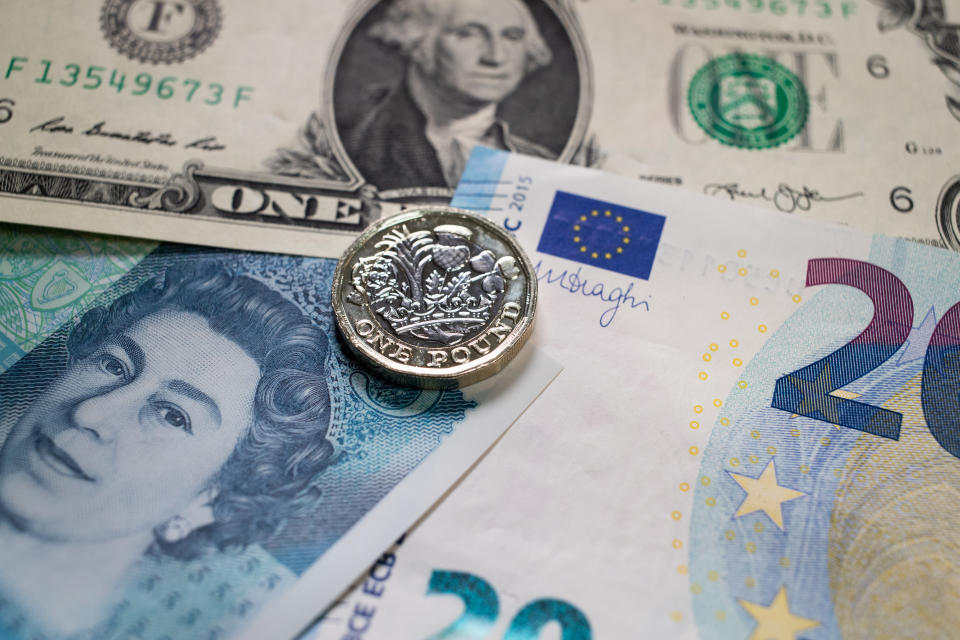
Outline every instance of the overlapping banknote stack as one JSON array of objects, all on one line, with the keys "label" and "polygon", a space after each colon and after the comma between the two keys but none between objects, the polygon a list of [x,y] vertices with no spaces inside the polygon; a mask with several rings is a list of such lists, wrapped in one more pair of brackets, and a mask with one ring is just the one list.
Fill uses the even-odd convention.
[{"label": "overlapping banknote stack", "polygon": [[[0,221],[0,287],[0,639],[228,638],[577,640],[636,637],[785,639],[958,637],[956,499],[960,492],[960,157],[960,6],[928,0],[293,0],[279,4],[209,0],[106,0],[49,5],[11,0],[0,11]],[[539,285],[538,320],[529,348],[493,378],[460,389],[430,390],[393,385],[352,357],[337,338],[330,299],[336,259],[370,223],[423,202],[449,202],[511,231],[533,260]]]}]

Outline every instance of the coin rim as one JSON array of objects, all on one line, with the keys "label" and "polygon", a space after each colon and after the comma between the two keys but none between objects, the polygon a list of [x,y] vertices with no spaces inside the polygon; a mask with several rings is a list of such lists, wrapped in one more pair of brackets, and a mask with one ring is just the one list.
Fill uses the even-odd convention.
[{"label": "coin rim", "polygon": [[[373,223],[357,237],[340,258],[335,269],[331,293],[331,302],[339,333],[350,350],[385,376],[403,385],[428,389],[444,389],[461,387],[476,383],[498,372],[513,359],[530,337],[536,316],[538,292],[538,282],[532,261],[517,240],[504,229],[487,218],[469,210],[439,205],[429,205],[406,210]],[[419,217],[426,213],[452,215],[460,219],[465,218],[500,238],[507,246],[514,249],[514,257],[518,259],[529,282],[523,301],[523,312],[513,331],[489,353],[461,365],[437,370],[400,363],[387,357],[371,347],[357,335],[351,324],[343,302],[339,299],[346,277],[347,267],[370,239],[388,228]],[[372,317],[376,315],[365,301],[364,306]]]}]

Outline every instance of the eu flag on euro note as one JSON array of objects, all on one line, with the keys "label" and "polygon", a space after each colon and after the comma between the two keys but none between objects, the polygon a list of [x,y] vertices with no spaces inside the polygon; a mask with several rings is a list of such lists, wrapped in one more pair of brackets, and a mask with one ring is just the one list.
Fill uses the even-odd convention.
[{"label": "eu flag on euro note", "polygon": [[643,279],[648,280],[660,240],[665,220],[664,216],[558,190],[551,206],[537,249],[540,252]]}]

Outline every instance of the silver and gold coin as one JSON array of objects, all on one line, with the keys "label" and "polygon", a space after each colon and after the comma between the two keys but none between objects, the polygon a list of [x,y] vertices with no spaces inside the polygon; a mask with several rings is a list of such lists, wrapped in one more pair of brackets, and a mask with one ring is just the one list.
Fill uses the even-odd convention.
[{"label": "silver and gold coin", "polygon": [[498,372],[515,356],[531,333],[536,309],[537,281],[532,263],[515,240],[503,228],[473,213],[448,207],[432,206],[402,212],[371,225],[340,258],[333,280],[332,303],[340,333],[351,350],[394,381],[423,388],[449,388],[471,384]]}]

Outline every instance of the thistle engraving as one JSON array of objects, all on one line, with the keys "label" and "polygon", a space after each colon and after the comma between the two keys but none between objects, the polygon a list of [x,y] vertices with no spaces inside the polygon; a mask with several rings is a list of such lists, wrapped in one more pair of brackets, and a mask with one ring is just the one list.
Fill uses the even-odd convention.
[{"label": "thistle engraving", "polygon": [[471,241],[472,231],[466,227],[450,224],[437,226],[430,230],[409,231],[405,225],[388,231],[374,246],[380,250],[375,254],[357,261],[351,273],[355,295],[349,297],[351,302],[361,305],[364,297],[371,308],[400,336],[406,335],[446,345],[455,345],[479,333],[501,306],[506,282],[517,277],[520,272],[514,257],[509,255],[498,257],[491,251],[478,246]]}]

